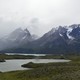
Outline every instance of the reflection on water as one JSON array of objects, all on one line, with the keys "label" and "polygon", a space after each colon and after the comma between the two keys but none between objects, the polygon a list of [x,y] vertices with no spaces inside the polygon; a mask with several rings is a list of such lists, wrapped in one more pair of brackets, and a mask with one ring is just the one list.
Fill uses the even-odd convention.
[{"label": "reflection on water", "polygon": [[43,63],[56,62],[69,62],[71,60],[67,60],[53,59],[40,59],[36,58],[38,59],[24,59],[16,60],[18,59],[10,60],[6,60],[6,62],[0,63],[0,71],[4,72],[9,71],[21,70],[25,70],[26,69],[26,70],[30,68],[25,68],[21,67],[22,64],[25,64],[30,62],[39,63]]}]

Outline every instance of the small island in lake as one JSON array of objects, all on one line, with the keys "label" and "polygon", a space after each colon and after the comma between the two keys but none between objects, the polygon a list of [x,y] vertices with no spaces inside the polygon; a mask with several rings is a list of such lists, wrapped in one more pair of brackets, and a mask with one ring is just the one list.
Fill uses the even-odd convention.
[{"label": "small island in lake", "polygon": [[5,62],[5,59],[0,59],[0,62]]},{"label": "small island in lake", "polygon": [[0,62],[5,62],[5,57],[4,59],[5,53],[0,53]]}]

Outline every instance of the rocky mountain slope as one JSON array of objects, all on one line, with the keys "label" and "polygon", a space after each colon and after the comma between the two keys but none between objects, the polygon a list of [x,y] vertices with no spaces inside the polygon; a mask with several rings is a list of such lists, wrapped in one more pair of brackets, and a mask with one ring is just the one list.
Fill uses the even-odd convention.
[{"label": "rocky mountain slope", "polygon": [[30,34],[30,32],[26,29],[24,30],[20,28],[19,28],[15,30],[10,34],[0,39],[0,50],[11,48],[16,48],[23,44],[30,42],[36,39]]},{"label": "rocky mountain slope", "polygon": [[[74,25],[66,26],[60,26],[56,28],[53,28],[52,30],[45,34],[40,38],[36,40],[32,40],[30,36],[30,33],[26,34],[30,37],[27,37],[27,40],[29,41],[25,41],[25,44],[21,44],[20,46],[16,48],[8,49],[7,52],[16,52],[20,53],[18,52],[27,53],[42,53],[46,54],[44,53],[53,54],[70,54],[75,53],[73,54],[78,53],[76,54],[80,53],[80,24],[72,24]],[[18,39],[21,41],[22,39],[23,38]]]}]

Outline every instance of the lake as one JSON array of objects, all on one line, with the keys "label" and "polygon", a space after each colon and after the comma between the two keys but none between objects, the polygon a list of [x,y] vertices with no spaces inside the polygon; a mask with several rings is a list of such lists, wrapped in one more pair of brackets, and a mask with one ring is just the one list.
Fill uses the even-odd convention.
[{"label": "lake", "polygon": [[6,53],[4,54],[11,55],[25,55],[26,56],[28,55],[31,56],[29,55],[34,56],[45,56],[47,54],[26,54],[22,53],[24,54],[20,53]]},{"label": "lake", "polygon": [[59,59],[15,59],[11,60],[6,60],[6,62],[0,62],[0,71],[3,72],[11,71],[22,70],[26,70],[24,69],[28,70],[30,68],[24,68],[20,66],[23,64],[25,64],[30,62],[39,63],[43,63],[56,62],[69,62],[71,60],[65,60],[61,59],[63,60]]}]

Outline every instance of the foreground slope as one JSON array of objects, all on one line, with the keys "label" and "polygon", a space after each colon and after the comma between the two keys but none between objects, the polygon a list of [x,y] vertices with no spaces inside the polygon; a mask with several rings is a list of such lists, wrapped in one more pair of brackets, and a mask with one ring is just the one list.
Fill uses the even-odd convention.
[{"label": "foreground slope", "polygon": [[69,56],[71,55],[67,56],[66,55],[67,59],[71,59],[73,61],[66,63],[49,63],[43,64],[45,63],[41,64],[42,63],[38,64],[40,63],[35,63],[27,64],[26,68],[27,67],[29,67],[34,68],[30,70],[18,71],[14,71],[10,72],[0,73],[0,79],[3,80],[80,80],[80,56]]}]

